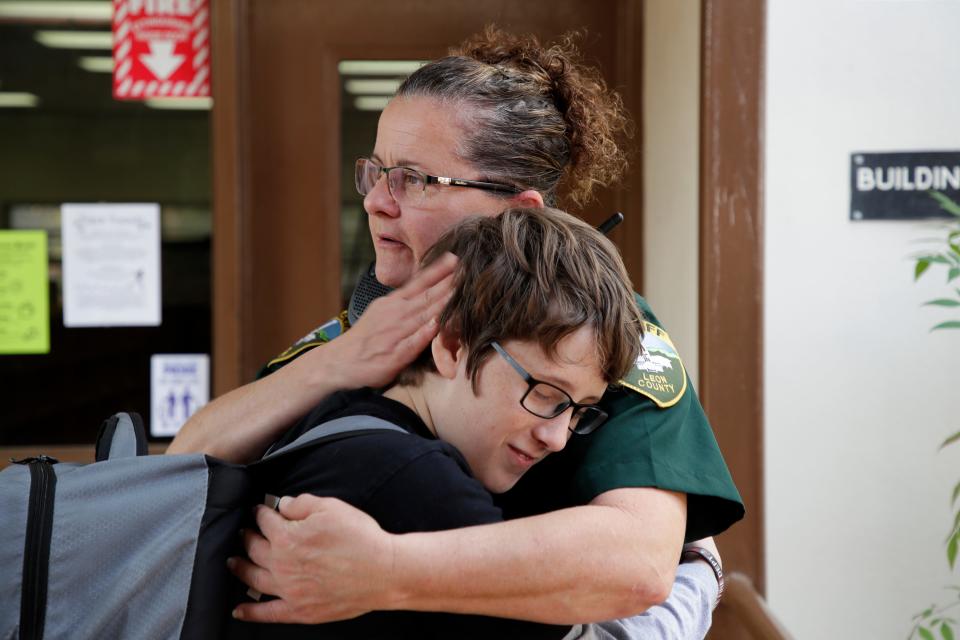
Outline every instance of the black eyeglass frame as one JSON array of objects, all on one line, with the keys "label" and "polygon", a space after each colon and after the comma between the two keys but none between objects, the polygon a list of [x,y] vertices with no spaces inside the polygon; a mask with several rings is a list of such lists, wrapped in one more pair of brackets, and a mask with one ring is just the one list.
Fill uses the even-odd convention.
[{"label": "black eyeglass frame", "polygon": [[[490,344],[522,378],[528,384],[528,388],[520,400],[521,406],[531,414],[544,419],[551,419],[561,414],[568,409],[573,407],[572,417],[581,409],[595,411],[599,414],[597,418],[581,428],[582,423],[579,419],[576,425],[568,428],[570,432],[579,435],[586,435],[595,431],[607,421],[609,415],[596,404],[584,404],[575,402],[567,392],[553,384],[536,379],[523,368],[498,342],[494,341]],[[526,406],[525,401],[532,390],[539,385],[545,385],[556,390],[566,397],[568,401],[557,406],[561,408],[551,415],[544,415],[532,410]]]},{"label": "black eyeglass frame", "polygon": [[443,186],[453,186],[479,189],[514,195],[521,193],[523,190],[515,186],[497,183],[431,175],[410,167],[401,166],[385,167],[379,165],[369,158],[358,158],[355,164],[355,186],[360,196],[366,196],[369,191],[364,194],[360,187],[361,163],[368,163],[378,169],[378,181],[380,174],[386,174],[388,191],[394,197],[393,191],[390,185],[389,172],[398,169],[412,172],[418,174],[423,180],[423,192],[428,184],[437,184]]}]

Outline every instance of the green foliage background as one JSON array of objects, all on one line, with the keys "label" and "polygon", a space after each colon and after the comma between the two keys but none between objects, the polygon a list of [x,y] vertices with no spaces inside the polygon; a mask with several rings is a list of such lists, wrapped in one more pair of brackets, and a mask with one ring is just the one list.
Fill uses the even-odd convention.
[{"label": "green foliage background", "polygon": [[[946,270],[946,284],[950,290],[947,296],[927,301],[924,305],[948,308],[960,308],[960,288],[956,284],[960,278],[960,205],[941,193],[931,192],[931,196],[935,198],[943,209],[956,217],[948,223],[945,241],[935,251],[915,256],[915,281],[932,269],[938,271]],[[957,621],[953,616],[953,610],[960,605],[960,586],[952,586],[947,588],[953,595],[946,604],[933,604],[914,616],[912,628],[908,640],[920,639],[925,640],[955,640]],[[951,508],[956,510],[950,532],[945,541],[947,563],[951,570],[955,570],[960,542],[960,481],[952,489]],[[931,330],[960,329],[960,319],[945,321],[933,326]],[[960,441],[960,430],[945,439],[940,449]]]}]

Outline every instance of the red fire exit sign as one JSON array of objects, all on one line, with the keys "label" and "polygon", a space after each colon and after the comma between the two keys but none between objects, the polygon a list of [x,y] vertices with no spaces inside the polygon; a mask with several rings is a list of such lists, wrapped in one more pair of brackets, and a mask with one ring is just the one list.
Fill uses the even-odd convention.
[{"label": "red fire exit sign", "polygon": [[113,14],[114,64],[113,94],[116,99],[135,100],[157,97],[197,97],[210,95],[209,24],[208,0],[114,0]]}]

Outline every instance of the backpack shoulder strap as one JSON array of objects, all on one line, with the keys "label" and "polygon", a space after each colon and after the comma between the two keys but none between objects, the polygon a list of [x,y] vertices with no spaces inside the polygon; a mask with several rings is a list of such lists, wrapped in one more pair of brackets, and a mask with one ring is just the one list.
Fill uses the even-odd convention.
[{"label": "backpack shoulder strap", "polygon": [[115,459],[125,457],[148,455],[147,438],[143,422],[139,414],[122,412],[114,415],[103,422],[98,433],[95,450],[95,460],[98,462],[109,459]]},{"label": "backpack shoulder strap", "polygon": [[354,415],[328,421],[313,427],[292,442],[276,450],[270,451],[262,458],[260,462],[274,459],[292,452],[312,447],[345,437],[380,431],[393,431],[408,434],[406,430],[390,422],[376,417],[361,415]]}]

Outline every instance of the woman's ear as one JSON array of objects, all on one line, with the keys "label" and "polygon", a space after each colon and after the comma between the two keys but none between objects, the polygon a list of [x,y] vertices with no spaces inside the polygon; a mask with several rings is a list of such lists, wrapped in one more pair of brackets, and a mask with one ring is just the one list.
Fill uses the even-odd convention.
[{"label": "woman's ear", "polygon": [[457,374],[461,360],[466,356],[466,351],[460,341],[459,334],[441,328],[437,336],[431,341],[431,351],[437,371],[441,377],[453,379]]},{"label": "woman's ear", "polygon": [[544,207],[544,203],[542,195],[541,193],[535,190],[526,190],[514,196],[510,199],[511,205],[517,207],[538,209]]}]

